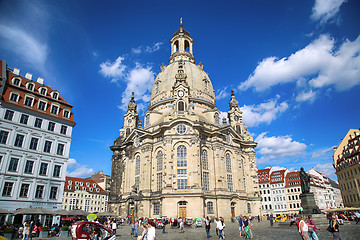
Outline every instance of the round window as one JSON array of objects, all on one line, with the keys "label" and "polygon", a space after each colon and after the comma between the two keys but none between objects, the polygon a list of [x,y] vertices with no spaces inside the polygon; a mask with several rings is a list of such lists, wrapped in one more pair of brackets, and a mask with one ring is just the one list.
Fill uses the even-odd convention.
[{"label": "round window", "polygon": [[186,126],[182,124],[179,124],[177,127],[177,132],[180,134],[184,134],[186,131]]}]

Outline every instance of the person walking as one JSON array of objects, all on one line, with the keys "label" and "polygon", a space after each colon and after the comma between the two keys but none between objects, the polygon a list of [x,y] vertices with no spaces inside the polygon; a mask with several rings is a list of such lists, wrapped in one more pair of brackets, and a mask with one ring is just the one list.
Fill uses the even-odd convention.
[{"label": "person walking", "polygon": [[333,239],[334,240],[343,240],[339,232],[339,224],[336,218],[337,218],[336,215],[332,215],[332,218],[330,220],[328,229],[331,233],[332,231]]},{"label": "person walking", "polygon": [[141,224],[141,227],[143,230],[142,234],[136,239],[138,240],[147,240],[147,234],[148,230],[147,223],[146,224],[145,222]]},{"label": "person walking", "polygon": [[207,237],[208,238],[210,238],[210,235],[211,223],[208,216],[207,216],[204,222],[205,222],[205,226]]},{"label": "person walking", "polygon": [[318,228],[313,220],[312,215],[309,215],[308,218],[307,222],[308,226],[308,230],[309,234],[311,240],[319,240],[317,235],[316,232],[318,230],[320,230],[320,228]]},{"label": "person walking", "polygon": [[116,220],[113,220],[111,226],[112,232],[113,230],[114,235],[116,235],[116,231],[117,227]]},{"label": "person walking", "polygon": [[273,215],[270,215],[269,219],[270,221],[270,226],[274,226],[273,225],[274,218]]},{"label": "person walking", "polygon": [[134,237],[138,237],[138,232],[139,224],[138,220],[136,220],[134,226]]},{"label": "person walking", "polygon": [[224,225],[223,219],[221,216],[218,222],[217,220],[217,226],[219,239],[224,239],[225,237],[223,233],[224,227],[225,229],[225,223]]},{"label": "person walking", "polygon": [[[220,219],[216,218],[214,220],[215,225],[217,226],[219,220]],[[218,228],[216,227],[215,229],[217,237],[219,235],[218,232]]]},{"label": "person walking", "polygon": [[246,230],[244,230],[244,226],[243,222],[244,220],[242,215],[240,213],[238,220],[239,225],[240,237],[242,237],[242,233]]},{"label": "person walking", "polygon": [[251,223],[250,219],[246,216],[244,216],[244,221],[243,221],[245,233],[245,237],[247,238],[251,238],[251,235],[249,230],[251,225]]},{"label": "person walking", "polygon": [[149,223],[147,222],[148,231],[147,234],[147,240],[155,240],[156,238],[156,234],[155,227],[154,227]]},{"label": "person walking", "polygon": [[184,233],[184,221],[181,217],[179,220],[179,223],[180,231],[178,232],[183,233]]},{"label": "person walking", "polygon": [[306,219],[305,216],[301,216],[300,219],[299,228],[299,232],[303,240],[310,240],[308,230],[308,226],[305,222]]},{"label": "person walking", "polygon": [[25,224],[25,226],[23,232],[23,240],[28,240],[29,239],[29,235],[30,225],[29,224]]}]

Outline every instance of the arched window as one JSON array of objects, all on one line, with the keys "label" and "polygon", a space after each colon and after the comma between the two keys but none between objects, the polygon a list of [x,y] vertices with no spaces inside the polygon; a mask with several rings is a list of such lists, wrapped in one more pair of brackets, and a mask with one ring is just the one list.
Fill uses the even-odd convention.
[{"label": "arched window", "polygon": [[236,125],[236,131],[239,133],[241,133],[241,129],[240,125]]},{"label": "arched window", "polygon": [[226,166],[227,172],[231,172],[231,158],[229,153],[227,153],[226,156]]},{"label": "arched window", "polygon": [[178,104],[178,111],[185,111],[185,103],[183,101],[179,101]]},{"label": "arched window", "polygon": [[202,161],[203,169],[208,170],[208,155],[207,150],[203,150],[202,153]]},{"label": "arched window", "polygon": [[184,145],[180,145],[177,149],[177,166],[180,167],[186,167],[187,165],[187,150],[185,146]]},{"label": "arched window", "polygon": [[140,157],[138,154],[136,157],[136,164],[135,175],[139,175],[140,173]]},{"label": "arched window", "polygon": [[184,43],[185,47],[185,51],[188,51],[189,53],[189,49],[190,45],[189,42],[185,40],[185,45]]},{"label": "arched window", "polygon": [[207,213],[209,214],[213,214],[214,212],[213,202],[207,202]]},{"label": "arched window", "polygon": [[214,116],[215,120],[215,124],[219,124],[218,125],[220,124],[220,120],[219,113],[215,113]]},{"label": "arched window", "polygon": [[177,52],[179,49],[179,42],[177,41],[175,41],[174,46],[174,52]]},{"label": "arched window", "polygon": [[158,171],[162,170],[163,160],[163,155],[162,151],[159,151],[157,154],[157,171]]},{"label": "arched window", "polygon": [[130,133],[130,128],[127,128],[126,131],[126,137],[128,137]]}]

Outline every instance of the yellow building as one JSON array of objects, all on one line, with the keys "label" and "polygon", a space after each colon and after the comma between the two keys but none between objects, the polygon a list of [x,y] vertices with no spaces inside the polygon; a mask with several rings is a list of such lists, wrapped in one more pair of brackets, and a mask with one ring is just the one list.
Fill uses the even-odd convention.
[{"label": "yellow building", "polygon": [[334,167],[336,170],[336,174],[338,178],[344,205],[346,207],[360,207],[360,166],[359,162],[360,158],[359,154],[360,142],[359,140],[360,136],[360,129],[350,129],[346,135],[337,148],[334,149],[334,154],[333,158],[334,162]]},{"label": "yellow building", "polygon": [[208,74],[204,71],[202,63],[196,64],[193,54],[193,40],[181,24],[179,29],[174,33],[170,41],[171,47],[171,55],[167,66],[163,65],[154,82],[151,94],[150,104],[147,111],[144,115],[144,127],[137,113],[137,107],[133,96],[128,106],[127,112],[124,116],[124,126],[111,148],[113,152],[112,163],[112,179],[110,199],[109,204],[113,212],[122,216],[130,215],[134,217],[187,217],[221,216],[226,219],[243,214],[260,215],[261,201],[257,176],[256,155],[254,149],[256,145],[243,123],[240,109],[233,93],[230,100],[227,118],[220,119],[220,111],[215,104],[215,93]]}]

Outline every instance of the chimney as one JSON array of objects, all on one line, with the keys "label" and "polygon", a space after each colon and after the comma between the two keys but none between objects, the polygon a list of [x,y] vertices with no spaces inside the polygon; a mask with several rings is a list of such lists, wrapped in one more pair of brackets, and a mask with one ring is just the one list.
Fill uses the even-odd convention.
[{"label": "chimney", "polygon": [[32,80],[32,74],[30,73],[26,73],[25,78],[29,79],[27,80]]},{"label": "chimney", "polygon": [[43,84],[44,80],[43,78],[39,77],[38,77],[37,81],[39,84]]},{"label": "chimney", "polygon": [[16,68],[13,69],[13,74],[18,75],[20,74],[20,69]]}]

